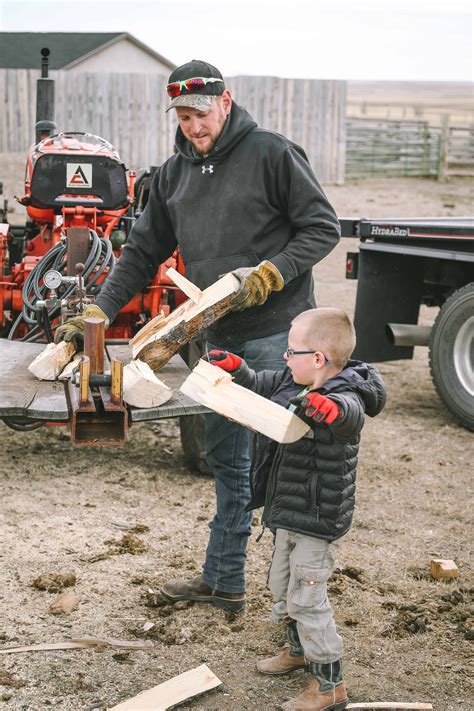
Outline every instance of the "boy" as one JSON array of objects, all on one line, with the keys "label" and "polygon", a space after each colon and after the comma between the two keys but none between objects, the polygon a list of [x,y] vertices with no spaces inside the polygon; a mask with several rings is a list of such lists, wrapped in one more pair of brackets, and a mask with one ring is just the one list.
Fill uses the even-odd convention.
[{"label": "boy", "polygon": [[281,675],[305,667],[312,679],[308,687],[302,694],[282,705],[286,710],[342,711],[349,702],[341,670],[342,641],[336,630],[333,613],[327,598],[327,583],[335,564],[337,542],[350,529],[354,507],[356,470],[360,436],[365,414],[373,417],[381,411],[385,403],[385,388],[379,372],[369,364],[348,360],[355,346],[355,334],[353,324],[345,312],[335,308],[319,308],[303,312],[292,321],[285,358],[287,366],[286,370],[253,372],[240,357],[224,351],[210,351],[208,361],[232,373],[236,382],[286,407],[290,407],[312,425],[310,433],[295,443],[283,445],[257,434],[254,444],[251,474],[252,498],[249,508],[264,507],[262,523],[274,532],[275,544],[269,577],[269,584],[274,600],[272,620],[286,623],[288,643],[279,655],[257,662],[257,670],[264,674]]}]

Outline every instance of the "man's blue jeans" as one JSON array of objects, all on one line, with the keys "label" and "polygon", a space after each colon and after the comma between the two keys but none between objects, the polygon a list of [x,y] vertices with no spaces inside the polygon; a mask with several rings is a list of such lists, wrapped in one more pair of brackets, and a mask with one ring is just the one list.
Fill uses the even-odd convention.
[{"label": "man's blue jeans", "polygon": [[[214,473],[216,494],[216,513],[213,520],[209,524],[211,531],[202,576],[204,582],[213,588],[223,592],[240,593],[245,591],[245,578],[244,571],[248,538],[251,533],[252,514],[244,511],[250,499],[249,471],[250,467],[249,448],[249,430],[216,414],[205,415],[206,423],[206,445],[208,462]],[[250,367],[257,371],[282,369],[285,365],[283,354],[287,347],[288,330],[270,336],[244,342],[232,348],[232,352],[244,359]],[[207,343],[208,351],[220,347],[213,344]]]}]

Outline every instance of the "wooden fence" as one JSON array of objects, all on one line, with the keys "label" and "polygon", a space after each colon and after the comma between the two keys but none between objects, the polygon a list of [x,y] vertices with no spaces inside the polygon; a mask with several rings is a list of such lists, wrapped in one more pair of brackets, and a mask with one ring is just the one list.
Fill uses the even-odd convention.
[{"label": "wooden fence", "polygon": [[[97,134],[114,144],[128,167],[137,169],[160,164],[172,154],[176,124],[174,112],[164,113],[169,101],[164,88],[168,78],[157,75],[128,74],[72,73],[64,71],[53,71],[50,76],[56,80],[56,122],[61,131],[81,130]],[[345,151],[345,135],[346,81],[297,80],[268,77],[234,77],[227,82],[238,103],[248,109],[260,126],[280,132],[303,146],[320,181],[324,183],[342,183],[344,179]],[[36,81],[40,73],[35,70],[0,70],[0,152],[26,151],[33,141],[36,107]]]},{"label": "wooden fence", "polygon": [[376,176],[393,177],[417,176],[422,177],[433,177],[443,180],[453,176],[474,176],[474,126],[468,127],[449,126],[447,116],[442,127],[433,126],[424,121],[411,121],[367,119],[347,119],[346,162],[345,178],[350,179]]},{"label": "wooden fence", "polygon": [[347,119],[346,167],[346,179],[376,176],[397,177],[414,176],[437,177],[439,172],[441,133],[439,129],[432,129],[425,121],[392,121],[372,119]]},{"label": "wooden fence", "polygon": [[440,162],[439,179],[448,179],[452,176],[459,176],[474,177],[474,124],[469,127],[462,127],[449,125],[449,117],[445,116],[442,125],[442,143],[440,153]]},{"label": "wooden fence", "polygon": [[260,126],[273,130],[286,136],[303,147],[314,170],[322,183],[343,183],[345,167],[346,121],[346,103],[347,85],[346,81],[300,80],[291,80],[272,77],[252,77],[246,76],[230,79],[227,83],[240,104],[246,108]]}]

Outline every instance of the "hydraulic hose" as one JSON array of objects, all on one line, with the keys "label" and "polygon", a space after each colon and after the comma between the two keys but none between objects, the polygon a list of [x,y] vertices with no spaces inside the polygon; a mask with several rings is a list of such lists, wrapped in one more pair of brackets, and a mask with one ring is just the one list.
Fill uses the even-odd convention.
[{"label": "hydraulic hose", "polygon": [[3,420],[6,426],[13,430],[22,432],[33,431],[45,425],[45,421],[39,420],[31,420],[28,418],[18,418],[4,417]]},{"label": "hydraulic hose", "polygon": [[[46,272],[53,269],[63,274],[67,267],[66,257],[67,247],[66,243],[60,242],[45,255],[27,277],[22,290],[22,310],[15,321],[8,335],[8,339],[13,340],[15,332],[21,323],[25,323],[29,328],[28,333],[19,340],[26,342],[35,342],[47,335],[44,328],[39,325],[37,316],[39,309],[36,302],[47,300],[49,289],[43,284],[43,279]],[[98,282],[103,273],[108,269],[110,275],[115,267],[115,259],[111,242],[107,239],[99,238],[95,230],[90,230],[92,244],[84,267],[83,276],[87,295],[96,297],[100,292],[102,284]],[[59,303],[48,310],[50,323],[59,316],[61,308]],[[61,294],[61,299],[68,298],[74,292],[75,284],[69,284]],[[87,280],[92,275],[91,280]]]},{"label": "hydraulic hose", "polygon": [[[19,340],[26,342],[34,342],[46,336],[47,340],[51,340],[52,333],[51,329],[41,327],[38,322],[38,312],[41,307],[37,307],[37,302],[46,300],[49,290],[43,283],[44,274],[50,269],[54,269],[63,274],[67,267],[66,255],[67,251],[67,245],[61,241],[47,253],[30,273],[26,280],[22,290],[22,310],[15,321],[8,335],[8,339],[13,340],[15,332],[22,322],[29,326],[29,332]],[[111,242],[107,239],[99,238],[95,231],[90,230],[92,245],[85,263],[83,272],[86,294],[96,297],[100,292],[102,284],[96,283],[107,268],[110,274],[115,266],[115,259]],[[44,426],[45,422],[40,420],[32,420],[28,418],[16,418],[8,417],[3,419],[7,426],[16,431],[32,431]],[[59,316],[61,308],[59,303],[48,311],[49,323]],[[76,285],[72,284],[67,286],[60,298],[66,298],[73,293]],[[86,281],[92,273],[92,279]]]}]

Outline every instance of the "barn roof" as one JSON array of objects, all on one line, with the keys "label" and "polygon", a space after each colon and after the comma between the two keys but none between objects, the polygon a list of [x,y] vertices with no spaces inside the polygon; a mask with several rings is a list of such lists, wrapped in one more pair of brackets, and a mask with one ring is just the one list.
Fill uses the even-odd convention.
[{"label": "barn roof", "polygon": [[45,47],[49,48],[51,52],[49,65],[52,70],[66,69],[121,39],[126,38],[172,70],[177,66],[126,32],[110,33],[64,32],[51,33],[47,32],[0,32],[0,68],[26,69],[39,69],[41,65],[41,49]]}]

